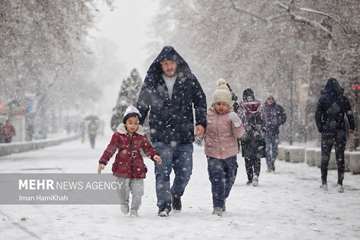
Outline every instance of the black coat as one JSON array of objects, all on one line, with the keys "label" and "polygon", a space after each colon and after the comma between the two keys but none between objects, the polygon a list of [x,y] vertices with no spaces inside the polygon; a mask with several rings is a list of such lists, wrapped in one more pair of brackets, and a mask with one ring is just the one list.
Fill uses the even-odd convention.
[{"label": "black coat", "polygon": [[[206,114],[207,110],[206,97],[197,79],[192,73],[188,65],[181,56],[177,53],[175,49],[171,47],[165,47],[151,65],[148,71],[141,90],[138,101],[137,106],[142,116],[140,120],[141,124],[143,124],[149,112],[150,135],[152,142],[160,142],[169,143],[174,142],[184,144],[194,142],[194,109],[195,111],[195,124],[206,127]],[[170,98],[165,81],[162,76],[162,71],[160,62],[165,59],[171,59],[177,61],[177,78],[175,82],[172,97]]]},{"label": "black coat", "polygon": [[261,110],[261,103],[257,100],[255,98],[253,91],[250,89],[246,89],[243,94],[243,100],[240,104],[239,113],[246,130],[244,137],[241,139],[242,157],[251,159],[258,158],[265,158],[265,150],[264,127],[264,121],[262,117]]},{"label": "black coat", "polygon": [[287,118],[283,107],[275,102],[271,105],[268,105],[266,102],[262,110],[263,119],[265,124],[265,135],[268,136],[278,135],[280,126],[284,124],[285,123]]},{"label": "black coat", "polygon": [[343,95],[344,90],[340,86],[336,79],[329,79],[323,91],[318,103],[316,112],[315,117],[317,127],[320,133],[325,134],[334,134],[340,130],[346,131],[345,117],[346,115],[349,125],[350,129],[354,130],[355,126],[354,118],[350,103],[347,97]]}]

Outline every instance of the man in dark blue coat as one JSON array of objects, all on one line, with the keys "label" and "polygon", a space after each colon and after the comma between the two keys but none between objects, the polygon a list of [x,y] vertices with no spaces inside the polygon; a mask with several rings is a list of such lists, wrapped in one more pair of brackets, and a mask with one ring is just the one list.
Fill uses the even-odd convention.
[{"label": "man in dark blue coat", "polygon": [[338,169],[338,192],[344,192],[343,183],[345,166],[344,153],[347,139],[345,117],[346,115],[349,125],[350,133],[354,132],[355,125],[353,113],[348,98],[343,95],[344,91],[341,87],[336,79],[330,77],[325,87],[319,100],[315,116],[316,124],[318,129],[321,134],[321,170],[322,188],[327,191],[327,178],[328,166],[332,147],[335,146],[335,152]]},{"label": "man in dark blue coat", "polygon": [[275,172],[275,162],[278,154],[279,134],[279,130],[280,126],[286,122],[286,115],[283,107],[276,102],[274,96],[269,96],[265,102],[262,111],[263,119],[265,123],[265,132],[266,154],[266,159],[268,170],[268,172]]},{"label": "man in dark blue coat", "polygon": [[[150,135],[153,144],[161,156],[163,163],[155,166],[156,183],[157,203],[159,209],[158,216],[168,216],[172,208],[175,210],[181,210],[181,198],[192,173],[192,159],[194,135],[194,121],[196,126],[195,133],[198,137],[203,137],[206,126],[206,114],[207,108],[206,97],[197,79],[192,73],[188,65],[173,47],[164,47],[161,52],[151,65],[148,71],[140,93],[137,106],[142,116],[140,122],[143,124],[149,112]],[[173,168],[175,174],[175,178],[171,187],[170,184],[170,175]]]}]

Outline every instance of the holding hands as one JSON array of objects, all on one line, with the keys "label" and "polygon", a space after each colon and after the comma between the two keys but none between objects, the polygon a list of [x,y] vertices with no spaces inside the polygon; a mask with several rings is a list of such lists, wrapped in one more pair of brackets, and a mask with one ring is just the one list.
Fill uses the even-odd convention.
[{"label": "holding hands", "polygon": [[162,162],[162,160],[160,156],[159,155],[155,155],[153,158],[153,159],[157,165],[160,165]]}]

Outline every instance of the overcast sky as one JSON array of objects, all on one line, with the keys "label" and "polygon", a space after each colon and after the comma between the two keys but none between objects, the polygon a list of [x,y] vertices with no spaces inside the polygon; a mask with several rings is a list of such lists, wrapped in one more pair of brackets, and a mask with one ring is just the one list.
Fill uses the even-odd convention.
[{"label": "overcast sky", "polygon": [[124,63],[126,70],[130,71],[134,67],[140,68],[139,69],[143,75],[146,70],[144,64],[149,52],[145,49],[146,45],[150,40],[150,24],[158,9],[158,0],[115,0],[114,5],[114,10],[110,11],[108,8],[102,9],[102,13],[96,26],[97,30],[94,36],[103,37],[109,39],[118,44],[118,53],[120,61]]},{"label": "overcast sky", "polygon": [[[145,66],[145,61],[149,56],[149,52],[146,48],[146,45],[151,41],[150,26],[153,18],[158,10],[158,0],[115,0],[114,7],[112,11],[107,7],[100,8],[100,15],[97,20],[95,31],[92,32],[92,36],[99,39],[105,38],[117,44],[117,54],[123,66],[118,66],[125,69],[124,76],[113,76],[118,79],[122,79],[129,74],[131,69],[138,68],[143,78],[148,66]],[[121,83],[120,81],[114,84],[103,86],[103,98],[97,102],[96,106],[94,106],[94,113],[103,115],[107,123],[111,116],[112,109],[115,105],[118,93]]]}]

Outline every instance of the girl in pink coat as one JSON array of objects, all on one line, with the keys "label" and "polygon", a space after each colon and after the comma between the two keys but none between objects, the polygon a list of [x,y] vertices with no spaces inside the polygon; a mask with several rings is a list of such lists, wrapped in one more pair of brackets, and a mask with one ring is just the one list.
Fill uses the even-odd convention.
[{"label": "girl in pink coat", "polygon": [[207,117],[208,122],[205,137],[205,153],[207,157],[209,178],[212,186],[213,209],[213,214],[221,216],[225,210],[225,202],[230,193],[232,187],[235,181],[237,170],[237,155],[239,151],[237,139],[241,138],[245,132],[245,130],[241,121],[237,114],[233,112],[232,105],[231,94],[228,88],[225,80],[221,79],[217,82],[217,87],[214,93],[211,108],[208,110]]}]

